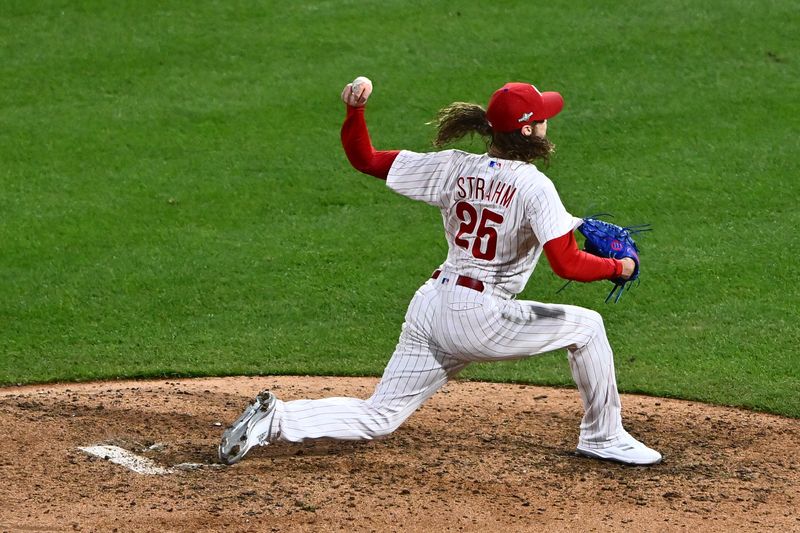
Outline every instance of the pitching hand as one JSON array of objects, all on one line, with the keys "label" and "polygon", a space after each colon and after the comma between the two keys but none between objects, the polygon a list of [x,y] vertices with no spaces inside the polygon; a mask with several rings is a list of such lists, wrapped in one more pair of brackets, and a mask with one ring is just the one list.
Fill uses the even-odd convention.
[{"label": "pitching hand", "polygon": [[361,107],[365,106],[368,99],[371,94],[373,88],[372,83],[368,78],[359,75],[352,83],[348,83],[344,88],[341,96],[344,103],[353,107]]}]

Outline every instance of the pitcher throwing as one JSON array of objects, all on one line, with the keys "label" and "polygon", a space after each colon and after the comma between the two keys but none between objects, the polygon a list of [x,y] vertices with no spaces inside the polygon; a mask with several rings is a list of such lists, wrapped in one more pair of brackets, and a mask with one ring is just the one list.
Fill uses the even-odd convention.
[{"label": "pitcher throwing", "polygon": [[597,312],[579,307],[517,300],[543,251],[555,273],[569,280],[588,281],[629,278],[637,265],[632,258],[600,258],[579,250],[573,233],[582,221],[567,212],[552,182],[533,163],[547,160],[554,147],[546,137],[547,121],[561,111],[564,101],[558,92],[541,92],[528,83],[508,83],[493,93],[486,109],[476,104],[456,102],[438,112],[436,148],[474,132],[486,139],[487,153],[474,154],[452,149],[425,153],[406,151],[378,151],[373,148],[364,119],[365,105],[373,89],[368,79],[359,77],[341,92],[347,111],[340,135],[348,160],[359,171],[384,180],[391,190],[440,209],[449,251],[446,259],[417,291],[409,305],[396,349],[370,399],[336,397],[313,400],[282,401],[264,390],[223,435],[219,450],[220,459],[229,465],[241,460],[253,446],[279,441],[299,443],[309,439],[367,440],[390,434],[443,385],[471,362],[511,360],[566,348],[571,369],[584,409],[577,446],[578,453],[594,458],[638,465],[659,464],[661,455],[632,437],[623,427],[613,357],[602,319]]}]

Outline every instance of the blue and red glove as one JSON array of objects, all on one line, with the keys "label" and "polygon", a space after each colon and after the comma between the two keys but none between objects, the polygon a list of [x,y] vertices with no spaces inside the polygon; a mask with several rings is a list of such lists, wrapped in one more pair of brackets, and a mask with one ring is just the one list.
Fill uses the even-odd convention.
[{"label": "blue and red glove", "polygon": [[617,259],[630,258],[636,263],[633,273],[628,279],[618,278],[611,280],[614,286],[605,301],[608,302],[616,292],[615,303],[619,301],[623,291],[638,279],[640,271],[639,249],[631,235],[644,231],[650,231],[649,224],[635,226],[623,227],[592,217],[583,218],[583,223],[578,227],[578,231],[585,237],[584,251],[600,257],[609,257]]}]

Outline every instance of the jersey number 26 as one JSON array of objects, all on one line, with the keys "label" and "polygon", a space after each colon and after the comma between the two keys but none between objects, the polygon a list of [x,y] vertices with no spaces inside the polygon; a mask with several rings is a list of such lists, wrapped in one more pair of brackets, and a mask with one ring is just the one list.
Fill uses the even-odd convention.
[{"label": "jersey number 26", "polygon": [[472,245],[471,254],[478,259],[489,260],[495,259],[498,235],[496,229],[488,225],[489,221],[500,225],[505,218],[500,214],[485,208],[479,213],[474,206],[464,200],[457,204],[455,209],[456,215],[461,222],[458,232],[455,237],[454,242],[457,246],[469,250],[471,244],[463,237],[474,233],[475,237]]}]

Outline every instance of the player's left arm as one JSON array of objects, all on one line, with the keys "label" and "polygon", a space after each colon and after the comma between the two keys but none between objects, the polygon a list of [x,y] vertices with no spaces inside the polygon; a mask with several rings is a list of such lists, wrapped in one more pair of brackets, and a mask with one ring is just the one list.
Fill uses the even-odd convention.
[{"label": "player's left arm", "polygon": [[383,151],[374,150],[366,124],[364,113],[366,103],[372,89],[371,82],[358,83],[359,78],[343,88],[342,99],[346,106],[346,116],[341,129],[341,141],[348,159],[353,167],[360,172],[385,180],[394,161],[399,153],[399,150]]},{"label": "player's left arm", "polygon": [[599,257],[580,250],[572,230],[562,236],[548,241],[544,246],[544,251],[550,265],[556,275],[568,280],[584,282],[621,278],[626,279],[632,274],[635,264],[632,259],[624,260]]},{"label": "player's left arm", "polygon": [[539,241],[544,243],[544,252],[553,270],[558,276],[568,280],[586,282],[610,279],[626,278],[632,274],[633,268],[623,260],[593,255],[579,249],[574,234],[575,229],[583,222],[569,214],[564,206],[552,181],[542,175],[538,181],[539,185],[530,195],[531,202],[527,209],[531,218],[531,224]]}]

